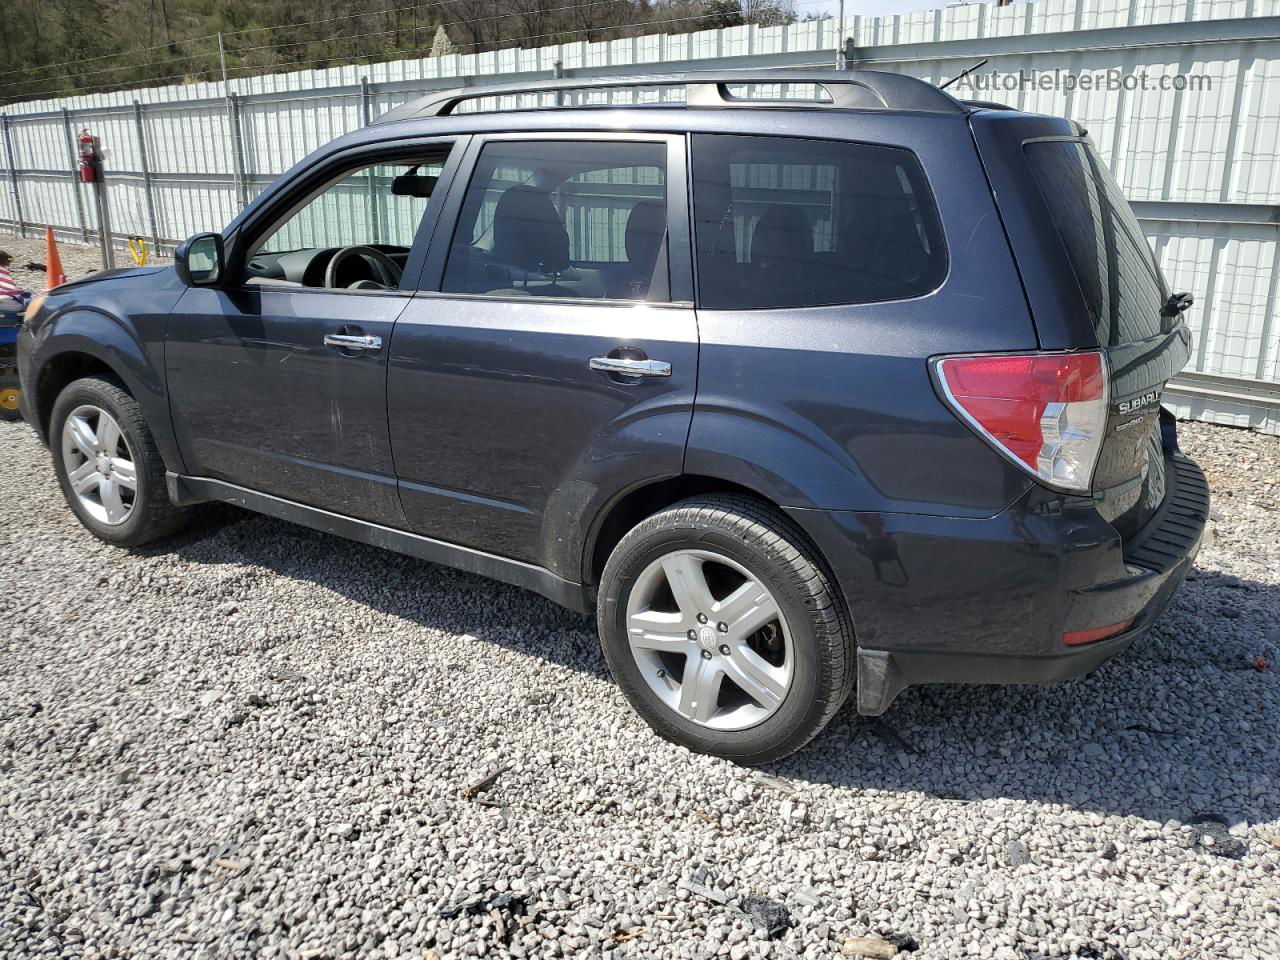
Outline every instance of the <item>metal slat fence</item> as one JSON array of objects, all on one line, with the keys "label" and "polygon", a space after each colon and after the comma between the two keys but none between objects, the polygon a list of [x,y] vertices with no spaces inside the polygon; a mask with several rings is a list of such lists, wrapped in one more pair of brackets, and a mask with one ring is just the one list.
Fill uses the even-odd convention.
[{"label": "metal slat fence", "polygon": [[[586,77],[733,67],[828,66],[845,50],[852,65],[899,71],[940,83],[983,56],[990,61],[958,94],[1076,119],[1087,127],[1132,202],[1167,274],[1198,299],[1190,317],[1195,337],[1194,361],[1169,399],[1178,413],[1280,433],[1280,29],[1280,0],[1037,0],[1005,7],[969,5],[888,18],[850,17],[771,27],[748,26],[591,43],[580,42],[233,79],[227,84],[196,83],[8,105],[0,126],[0,230],[25,231],[51,224],[60,238],[94,239],[99,229],[88,188],[75,181],[74,134],[87,125],[104,143],[112,225],[117,241],[136,233],[170,247],[192,232],[220,228],[263,186],[322,144],[409,98],[431,90],[565,74]],[[658,89],[625,93],[648,102],[668,96]],[[1095,77],[1092,88],[1062,80]]]}]

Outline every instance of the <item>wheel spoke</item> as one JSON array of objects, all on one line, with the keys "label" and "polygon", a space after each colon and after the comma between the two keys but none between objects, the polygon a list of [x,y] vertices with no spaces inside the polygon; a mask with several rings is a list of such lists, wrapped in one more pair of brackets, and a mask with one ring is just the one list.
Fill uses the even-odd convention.
[{"label": "wheel spoke", "polygon": [[632,648],[687,655],[697,655],[696,643],[689,639],[684,617],[677,613],[666,613],[650,610],[633,614],[628,620],[628,634]]},{"label": "wheel spoke", "polygon": [[784,671],[769,664],[744,643],[733,645],[730,655],[723,660],[724,670],[729,679],[738,686],[761,707],[772,710],[779,705],[786,694],[787,686],[783,677]]},{"label": "wheel spoke", "polygon": [[64,429],[76,447],[86,456],[92,456],[97,446],[97,438],[94,431],[85,419],[76,415],[67,419]]},{"label": "wheel spoke", "polygon": [[106,413],[102,411],[99,415],[96,434],[100,447],[109,455],[114,456],[120,437],[120,431],[118,426],[112,418]]},{"label": "wheel spoke", "polygon": [[679,712],[690,719],[704,723],[708,721],[716,710],[720,684],[723,674],[720,668],[710,659],[706,659],[700,656],[691,656],[687,662],[680,690]]},{"label": "wheel spoke", "polygon": [[131,461],[123,458],[116,457],[111,460],[112,478],[123,488],[130,491],[136,491],[137,485],[135,464]]},{"label": "wheel spoke", "polygon": [[777,605],[766,587],[754,580],[748,580],[723,600],[713,605],[711,616],[728,625],[728,636],[741,642],[778,617],[779,613]]},{"label": "wheel spoke", "polygon": [[74,491],[79,494],[84,494],[96,488],[101,477],[93,460],[87,460],[79,466],[68,473],[68,479]]},{"label": "wheel spoke", "polygon": [[127,509],[122,501],[120,485],[112,477],[103,477],[99,487],[99,495],[109,523],[117,523],[124,519]]},{"label": "wheel spoke", "polygon": [[681,612],[688,618],[693,618],[699,613],[706,613],[715,602],[706,581],[700,560],[689,554],[675,554],[662,559],[662,566],[672,593]]}]

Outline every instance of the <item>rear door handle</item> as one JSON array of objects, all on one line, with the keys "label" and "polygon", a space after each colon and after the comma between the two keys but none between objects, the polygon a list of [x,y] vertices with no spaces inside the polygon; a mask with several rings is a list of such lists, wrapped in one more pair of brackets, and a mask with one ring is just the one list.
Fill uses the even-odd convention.
[{"label": "rear door handle", "polygon": [[590,359],[589,366],[591,370],[627,376],[644,377],[669,377],[672,371],[671,364],[664,361],[644,359],[646,360],[609,357],[596,357]]},{"label": "rear door handle", "polygon": [[325,346],[338,348],[347,350],[370,351],[376,352],[382,350],[382,338],[377,336],[344,334],[325,334],[323,342]]}]

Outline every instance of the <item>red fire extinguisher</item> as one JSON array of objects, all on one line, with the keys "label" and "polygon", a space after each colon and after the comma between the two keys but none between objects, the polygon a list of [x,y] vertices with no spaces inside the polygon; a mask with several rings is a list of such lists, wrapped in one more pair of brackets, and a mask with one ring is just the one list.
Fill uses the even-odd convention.
[{"label": "red fire extinguisher", "polygon": [[78,165],[80,181],[86,183],[95,183],[101,179],[101,155],[98,138],[90,134],[87,129],[81,131],[78,137],[78,146],[79,158]]}]

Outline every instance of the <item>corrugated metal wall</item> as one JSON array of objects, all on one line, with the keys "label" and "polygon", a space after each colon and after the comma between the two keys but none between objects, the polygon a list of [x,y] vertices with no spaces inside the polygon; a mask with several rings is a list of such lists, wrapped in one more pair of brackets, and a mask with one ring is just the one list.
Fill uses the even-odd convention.
[{"label": "corrugated metal wall", "polygon": [[[549,76],[558,64],[569,75],[599,76],[732,66],[830,65],[848,37],[859,65],[901,71],[940,83],[980,57],[990,57],[987,71],[1147,76],[1149,89],[967,88],[959,94],[1077,119],[1086,125],[1129,196],[1169,277],[1198,300],[1189,317],[1197,339],[1189,392],[1173,399],[1180,412],[1280,432],[1280,50],[1280,0],[1037,0],[1008,7],[962,6],[887,18],[853,17],[768,28],[750,27],[429,58],[233,80],[230,88],[202,83],[10,105],[4,123],[7,149],[0,153],[0,225],[52,224],[66,237],[92,236],[97,228],[91,200],[73,180],[70,135],[88,125],[106,146],[113,231],[175,241],[199,230],[221,228],[249,196],[319,145],[425,90]],[[1159,78],[1195,75],[1209,82],[1181,89],[1157,89]]]}]

